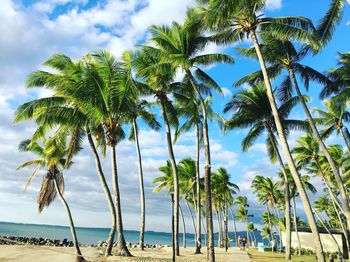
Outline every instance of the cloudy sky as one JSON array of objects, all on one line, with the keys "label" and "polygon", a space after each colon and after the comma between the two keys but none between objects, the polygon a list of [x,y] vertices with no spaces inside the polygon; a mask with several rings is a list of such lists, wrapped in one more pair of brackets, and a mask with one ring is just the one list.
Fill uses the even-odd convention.
[{"label": "cloudy sky", "polygon": [[[53,53],[64,53],[76,59],[90,51],[106,48],[118,55],[144,41],[147,36],[147,28],[153,24],[168,24],[175,20],[181,22],[184,18],[186,8],[194,4],[193,0],[109,0],[104,1],[78,0],[0,0],[0,134],[0,221],[66,225],[66,216],[58,200],[39,215],[36,211],[36,196],[42,177],[42,173],[38,175],[27,192],[23,192],[23,187],[32,170],[14,171],[19,164],[32,158],[30,154],[18,153],[17,147],[19,142],[31,136],[34,126],[29,123],[24,123],[16,126],[12,124],[14,112],[18,105],[34,98],[48,96],[49,92],[42,90],[25,90],[24,85],[26,77],[31,71],[42,68],[41,64]],[[249,196],[252,212],[257,220],[263,208],[256,204],[250,186],[252,178],[256,175],[274,176],[277,168],[268,162],[263,141],[259,141],[248,153],[241,153],[240,142],[246,130],[232,132],[224,137],[213,122],[210,126],[212,160],[215,168],[222,166],[228,169],[232,176],[232,181],[240,186],[241,194]],[[72,208],[73,215],[77,225],[93,227],[107,227],[111,224],[106,202],[97,177],[93,160],[88,150],[84,150],[75,159],[75,165],[65,173],[66,183],[65,195]],[[160,175],[158,168],[165,163],[167,152],[163,133],[142,129],[140,136],[145,174],[147,222],[146,230],[170,231],[170,218],[169,197],[163,193],[153,194],[151,180]],[[118,158],[123,215],[125,229],[139,229],[139,203],[138,180],[135,150],[134,143],[124,141],[118,147]],[[234,90],[231,86],[234,81],[245,74],[258,69],[257,63],[237,56],[232,48],[225,49],[211,46],[209,51],[219,50],[227,52],[235,57],[236,65],[219,65],[208,70],[224,89],[225,96],[221,98],[215,96],[214,110],[221,112]],[[265,11],[266,15],[304,15],[316,22],[326,10],[329,0],[315,1],[287,0],[269,0]],[[348,44],[350,39],[349,28],[346,24],[350,16],[348,6],[343,20],[336,33],[334,40],[319,56],[306,59],[305,63],[323,71],[336,65],[336,55],[338,51],[343,52],[348,51]],[[175,147],[176,158],[193,157],[195,153],[193,133],[188,133],[182,137]],[[312,106],[319,105],[316,101],[319,85],[311,86]],[[106,175],[110,179],[109,156],[103,163]],[[298,108],[292,113],[294,117],[304,118],[302,111]],[[299,134],[293,133],[289,139],[293,143]],[[338,140],[333,136],[328,143],[333,143]],[[314,179],[314,185],[319,186],[319,182]]]}]

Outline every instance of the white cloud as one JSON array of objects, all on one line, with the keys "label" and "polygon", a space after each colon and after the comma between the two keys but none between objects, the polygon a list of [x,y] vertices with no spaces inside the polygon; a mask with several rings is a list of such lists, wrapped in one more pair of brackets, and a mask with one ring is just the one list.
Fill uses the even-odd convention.
[{"label": "white cloud", "polygon": [[266,3],[266,8],[269,10],[276,10],[281,8],[282,6],[282,0],[267,0]]},{"label": "white cloud", "polygon": [[228,88],[224,87],[222,89],[224,97],[231,97],[232,95],[232,93]]}]

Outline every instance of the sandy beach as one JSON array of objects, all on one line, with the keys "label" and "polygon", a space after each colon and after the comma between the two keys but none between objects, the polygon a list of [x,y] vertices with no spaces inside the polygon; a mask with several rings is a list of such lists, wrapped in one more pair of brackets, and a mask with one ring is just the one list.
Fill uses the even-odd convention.
[{"label": "sandy beach", "polygon": [[[42,262],[46,261],[55,262],[64,262],[75,261],[74,250],[73,248],[59,247],[49,247],[27,246],[16,245],[12,246],[8,245],[0,245],[0,261],[32,262],[30,261]],[[142,262],[165,261],[171,261],[171,248],[149,249],[144,251],[136,250],[130,250],[134,256],[130,258],[118,257],[110,257],[107,259],[99,256],[99,249],[87,247],[82,249],[83,254],[88,261],[138,261]],[[245,252],[239,252],[236,248],[231,248],[226,254],[223,249],[216,249],[216,261],[220,262],[229,261],[249,261]],[[187,248],[185,249],[181,249],[181,256],[177,257],[176,261],[189,262],[201,262],[205,261],[205,254],[195,255],[193,248]]]}]

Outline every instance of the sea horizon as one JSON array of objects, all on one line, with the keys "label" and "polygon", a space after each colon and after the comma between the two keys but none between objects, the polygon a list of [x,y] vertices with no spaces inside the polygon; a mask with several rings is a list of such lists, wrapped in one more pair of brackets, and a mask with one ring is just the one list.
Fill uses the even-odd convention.
[{"label": "sea horizon", "polygon": [[[18,222],[0,221],[0,236],[30,237],[54,239],[62,240],[65,239],[71,240],[70,230],[69,232],[69,226],[44,224],[24,223]],[[95,227],[78,227],[76,229],[79,243],[85,245],[95,245],[100,241],[105,241],[107,238],[110,230],[109,228]],[[159,244],[160,245],[172,245],[172,236],[170,232],[145,231],[145,243],[153,245]],[[124,235],[127,242],[134,243],[138,243],[139,239],[139,231],[135,230],[124,230]],[[195,242],[193,233],[186,233],[187,246],[192,247]],[[182,231],[179,234],[179,243],[183,242],[182,235]],[[247,233],[243,231],[238,231],[237,234],[242,236]],[[234,235],[231,231],[228,236],[234,240]],[[214,235],[216,242],[218,233],[216,231]],[[203,245],[205,242],[204,233],[202,237]],[[256,234],[257,239],[261,240],[259,234]]]}]

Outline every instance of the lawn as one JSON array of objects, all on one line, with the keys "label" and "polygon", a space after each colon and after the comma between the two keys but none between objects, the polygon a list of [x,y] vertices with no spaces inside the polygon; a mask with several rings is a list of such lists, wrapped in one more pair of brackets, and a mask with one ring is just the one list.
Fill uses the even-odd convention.
[{"label": "lawn", "polygon": [[[253,262],[276,262],[285,261],[284,256],[284,254],[268,252],[260,253],[256,250],[258,249],[250,249],[247,251],[252,261]],[[311,256],[293,256],[292,259],[292,261],[304,262],[312,262],[316,261],[315,257]]]}]

